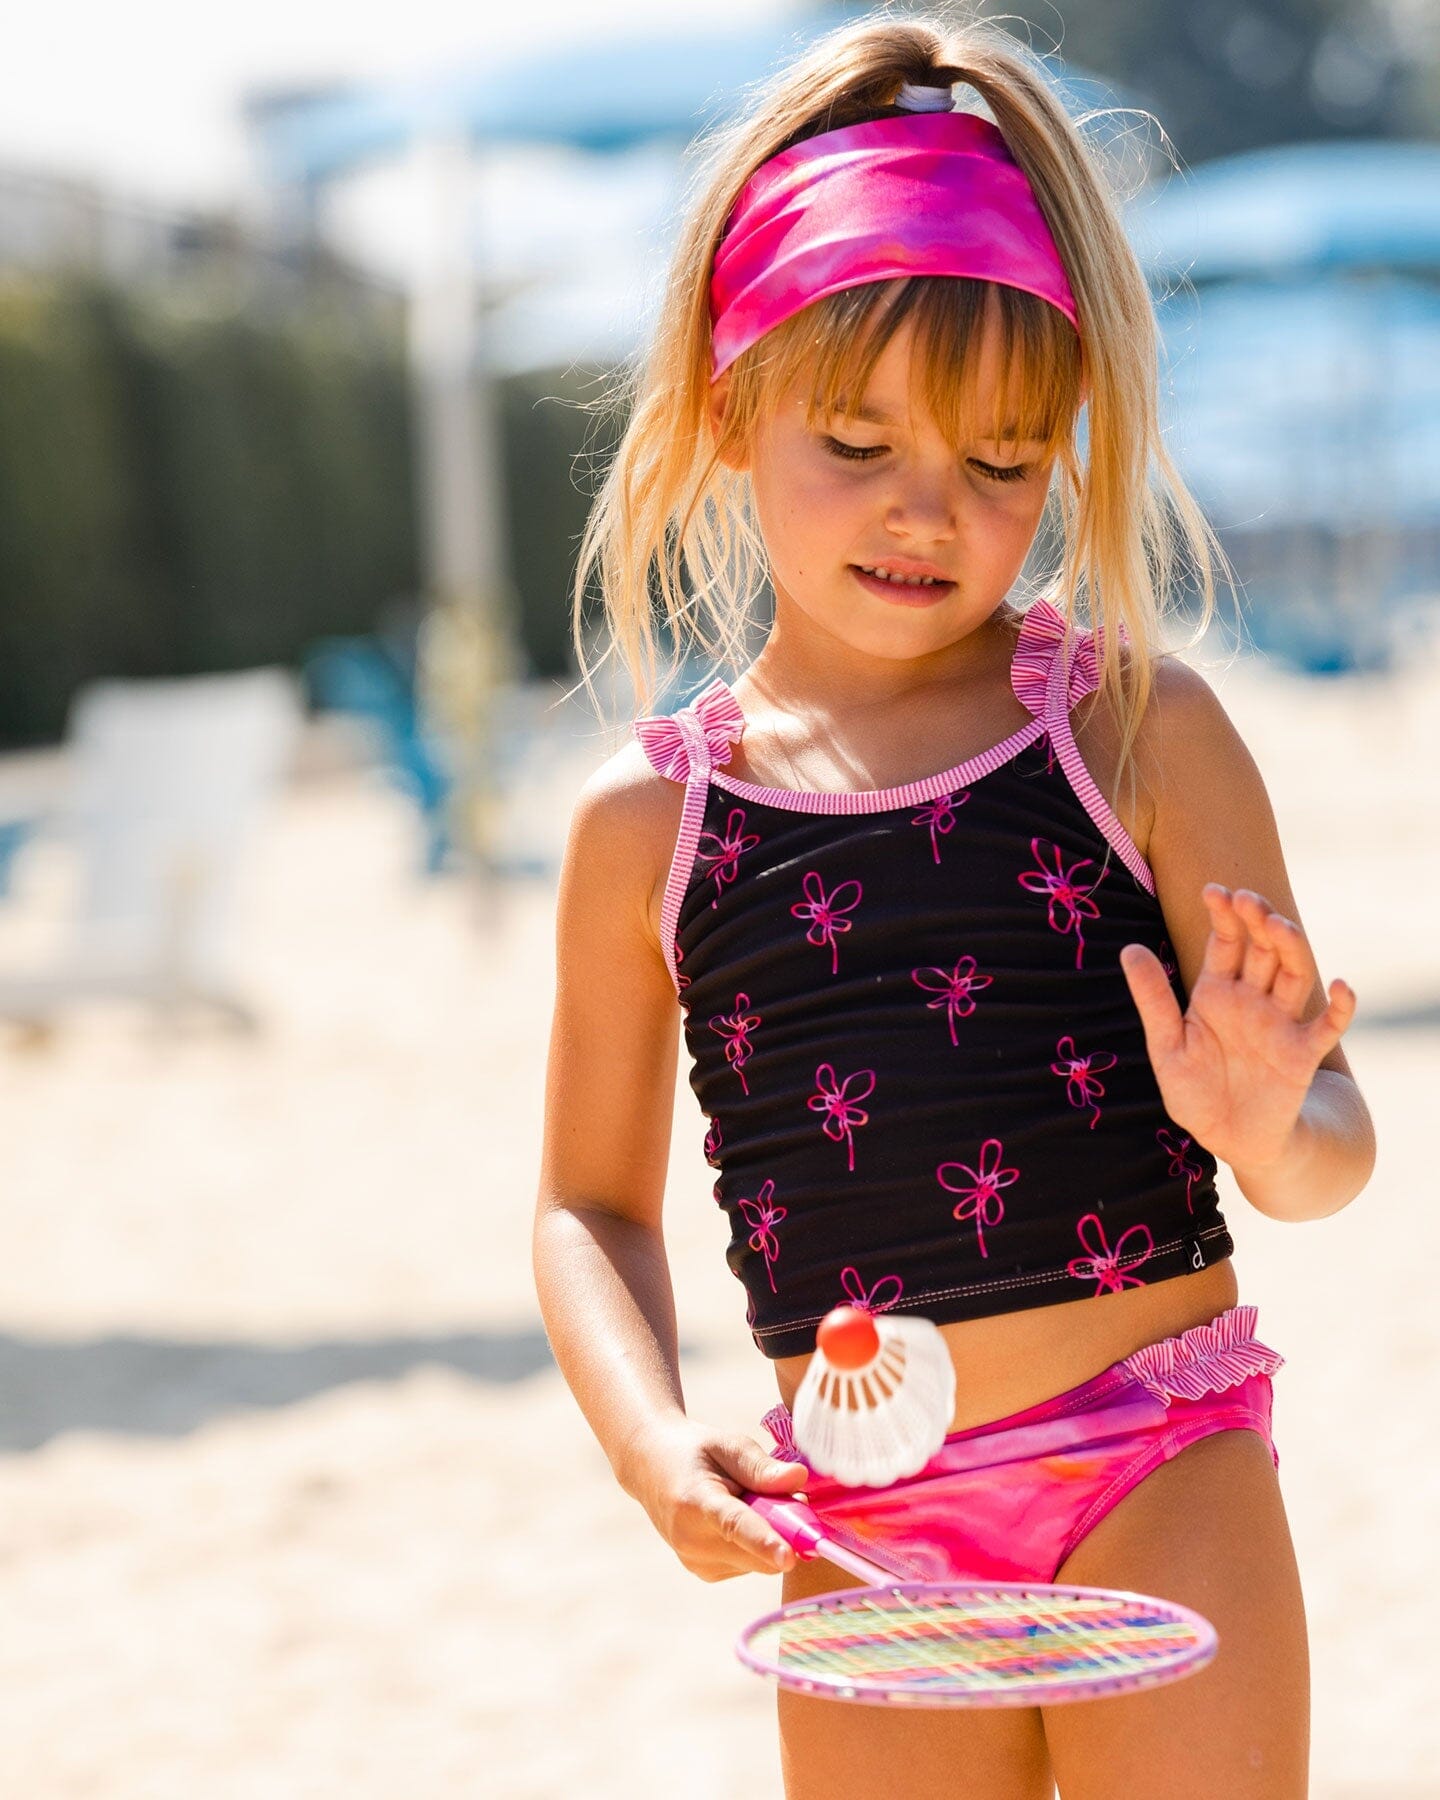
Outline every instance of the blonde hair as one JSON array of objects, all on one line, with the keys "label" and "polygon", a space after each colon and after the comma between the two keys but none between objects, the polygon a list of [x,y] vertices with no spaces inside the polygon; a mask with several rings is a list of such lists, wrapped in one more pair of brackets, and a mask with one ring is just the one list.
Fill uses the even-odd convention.
[{"label": "blonde hair", "polygon": [[[758,91],[744,118],[706,140],[647,356],[620,377],[604,401],[629,415],[581,540],[573,594],[572,635],[583,681],[593,695],[582,611],[596,575],[610,641],[601,661],[618,651],[646,712],[658,689],[657,614],[668,622],[673,648],[662,678],[668,682],[690,649],[739,668],[768,566],[750,502],[748,477],[721,460],[730,448],[748,446],[757,424],[803,373],[811,377],[812,409],[857,403],[884,346],[907,317],[931,415],[955,442],[967,428],[962,414],[988,311],[998,318],[1002,344],[994,426],[1014,420],[1020,438],[1042,438],[1057,470],[1046,511],[1058,506],[1063,542],[1059,568],[1040,586],[1073,625],[1101,632],[1100,679],[1122,722],[1117,788],[1153,688],[1152,655],[1163,650],[1164,596],[1188,568],[1204,599],[1197,639],[1214,616],[1215,567],[1228,568],[1218,540],[1167,454],[1158,423],[1158,330],[1146,280],[1128,241],[1101,154],[1066,113],[1039,59],[997,25],[964,10],[959,15],[871,16],[828,33]],[[1059,310],[1025,291],[968,278],[924,277],[856,286],[806,307],[736,359],[719,441],[708,424],[711,354],[709,286],[713,254],[738,191],[760,163],[805,136],[890,114],[901,83],[972,87],[1028,178],[1060,251],[1078,307],[1083,343]],[[1088,384],[1088,447],[1083,467],[1074,440],[1083,384]],[[1123,658],[1117,649],[1122,624],[1131,648]]]}]

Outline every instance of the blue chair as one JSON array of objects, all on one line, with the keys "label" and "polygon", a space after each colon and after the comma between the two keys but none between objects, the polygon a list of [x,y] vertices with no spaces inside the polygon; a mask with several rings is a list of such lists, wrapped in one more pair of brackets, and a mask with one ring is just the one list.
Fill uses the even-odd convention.
[{"label": "blue chair", "polygon": [[359,636],[321,638],[303,656],[303,670],[313,705],[323,710],[337,711],[363,719],[373,727],[388,774],[417,802],[426,831],[425,870],[430,875],[447,867],[452,850],[447,810],[453,783],[435,738],[425,730],[416,700],[413,677],[387,645],[379,638]]},{"label": "blue chair", "polygon": [[12,890],[13,865],[19,851],[41,822],[38,818],[25,818],[6,821],[0,824],[0,899],[8,898]]}]

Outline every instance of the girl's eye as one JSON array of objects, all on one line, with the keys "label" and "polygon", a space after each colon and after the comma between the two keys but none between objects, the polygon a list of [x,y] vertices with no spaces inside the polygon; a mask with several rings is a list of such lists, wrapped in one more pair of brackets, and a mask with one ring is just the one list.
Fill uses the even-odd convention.
[{"label": "girl's eye", "polygon": [[826,435],[821,440],[828,452],[844,459],[857,460],[869,460],[875,455],[883,453],[885,446],[860,447],[847,444]]},{"label": "girl's eye", "polygon": [[[842,459],[867,461],[886,452],[887,446],[882,445],[865,447],[853,446],[829,436],[825,436],[820,440],[828,452]],[[979,470],[989,479],[1000,484],[1022,480],[1029,474],[1029,466],[1024,464],[1005,466],[992,465],[972,458],[971,465]]]}]

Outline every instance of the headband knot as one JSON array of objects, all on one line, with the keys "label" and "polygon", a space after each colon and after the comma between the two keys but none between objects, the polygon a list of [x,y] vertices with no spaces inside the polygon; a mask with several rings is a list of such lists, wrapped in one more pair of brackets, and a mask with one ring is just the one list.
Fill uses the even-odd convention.
[{"label": "headband knot", "polygon": [[776,325],[819,299],[849,287],[897,278],[939,275],[979,278],[1033,293],[1063,312],[1078,332],[1078,311],[1065,268],[1031,186],[996,125],[979,114],[940,110],[902,113],[811,136],[772,156],[751,175],[735,201],[715,253],[711,283],[712,380]]}]

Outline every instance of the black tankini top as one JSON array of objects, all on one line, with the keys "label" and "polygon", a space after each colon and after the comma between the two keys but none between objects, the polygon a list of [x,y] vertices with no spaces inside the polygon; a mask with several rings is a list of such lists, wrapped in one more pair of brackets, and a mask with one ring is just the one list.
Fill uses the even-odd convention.
[{"label": "black tankini top", "polygon": [[1026,611],[1011,666],[1012,687],[1033,717],[1006,741],[942,773],[896,788],[849,794],[766,788],[723,773],[746,721],[732,690],[719,676],[675,715],[637,719],[634,729],[655,768],[687,789],[662,912],[695,1092],[708,1123],[704,1153],[718,1172],[713,1194],[729,1223],[728,1265],[748,1292],[747,1320],[758,1348],[772,1358],[813,1351],[818,1320],[839,1303],[924,1315],[938,1324],[1099,1295],[1175,1277],[1228,1257],[1234,1248],[1216,1199],[1214,1158],[1166,1115],[1118,955],[1126,943],[1145,943],[1162,962],[1182,1010],[1187,1002],[1148,865],[1090,777],[1075,743],[1068,713],[1099,681],[1094,634],[1073,632],[1045,598]]}]

